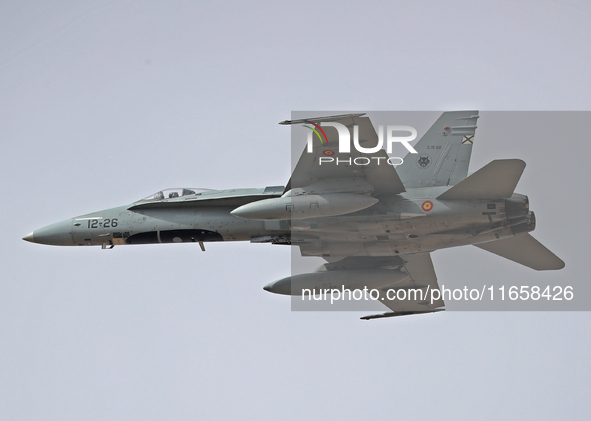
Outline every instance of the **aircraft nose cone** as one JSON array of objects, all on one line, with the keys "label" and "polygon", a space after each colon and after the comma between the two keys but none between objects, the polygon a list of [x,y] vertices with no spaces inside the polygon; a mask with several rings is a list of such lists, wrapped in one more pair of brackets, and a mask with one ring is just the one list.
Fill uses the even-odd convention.
[{"label": "aircraft nose cone", "polygon": [[34,231],[23,238],[23,240],[39,244],[52,245],[73,245],[73,241],[71,232],[72,230],[72,220],[68,219],[57,223],[52,224]]},{"label": "aircraft nose cone", "polygon": [[33,232],[30,233],[22,238],[23,240],[34,243],[35,242],[34,239]]}]

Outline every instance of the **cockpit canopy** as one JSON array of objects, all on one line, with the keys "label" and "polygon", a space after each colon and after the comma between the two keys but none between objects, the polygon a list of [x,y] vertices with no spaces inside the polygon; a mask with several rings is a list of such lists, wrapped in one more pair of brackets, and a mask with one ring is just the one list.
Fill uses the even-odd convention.
[{"label": "cockpit canopy", "polygon": [[151,195],[138,201],[139,202],[146,201],[161,200],[172,199],[181,197],[196,196],[200,195],[204,192],[210,191],[213,189],[195,188],[169,188]]}]

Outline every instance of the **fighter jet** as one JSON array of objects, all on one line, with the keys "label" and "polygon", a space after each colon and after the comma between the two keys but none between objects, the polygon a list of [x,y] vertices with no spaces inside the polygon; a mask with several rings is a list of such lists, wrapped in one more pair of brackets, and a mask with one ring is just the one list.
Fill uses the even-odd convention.
[{"label": "fighter jet", "polygon": [[[513,192],[526,166],[520,159],[494,160],[469,176],[468,169],[479,116],[478,110],[444,112],[415,145],[403,142],[409,151],[401,164],[394,162],[383,147],[386,137],[381,127],[376,131],[369,118],[360,113],[280,122],[285,125],[301,124],[311,129],[308,142],[286,186],[245,189],[217,190],[198,188],[175,188],[163,190],[131,204],[78,216],[35,230],[22,239],[33,243],[64,246],[100,246],[105,250],[121,245],[171,243],[198,243],[204,252],[206,242],[225,241],[245,241],[297,246],[302,256],[322,257],[326,262],[316,272],[292,275],[264,286],[265,290],[276,294],[297,295],[344,289],[357,290],[368,288],[378,292],[380,300],[391,311],[363,317],[368,319],[444,311],[443,299],[429,300],[415,297],[403,300],[390,299],[386,292],[413,288],[420,291],[439,289],[430,253],[443,248],[472,245],[536,270],[556,270],[564,267],[564,262],[528,233],[535,229],[536,221],[527,196]],[[387,139],[396,141],[389,133]]]}]

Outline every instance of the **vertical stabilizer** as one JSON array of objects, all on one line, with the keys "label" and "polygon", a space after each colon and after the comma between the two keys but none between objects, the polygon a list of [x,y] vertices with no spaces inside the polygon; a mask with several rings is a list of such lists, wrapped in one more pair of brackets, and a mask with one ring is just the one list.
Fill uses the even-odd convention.
[{"label": "vertical stabilizer", "polygon": [[406,188],[428,187],[454,185],[466,178],[474,140],[478,115],[478,110],[444,112],[413,148],[419,153],[415,154],[408,153],[404,159],[404,163],[397,167],[397,171]]}]

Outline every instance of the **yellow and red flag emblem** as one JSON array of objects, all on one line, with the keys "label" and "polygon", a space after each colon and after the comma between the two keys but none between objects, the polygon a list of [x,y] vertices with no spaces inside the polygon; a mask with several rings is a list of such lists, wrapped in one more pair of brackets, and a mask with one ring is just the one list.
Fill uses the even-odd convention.
[{"label": "yellow and red flag emblem", "polygon": [[430,201],[424,201],[421,206],[422,210],[426,212],[430,211],[433,207],[433,203]]}]

